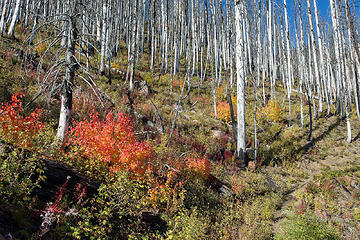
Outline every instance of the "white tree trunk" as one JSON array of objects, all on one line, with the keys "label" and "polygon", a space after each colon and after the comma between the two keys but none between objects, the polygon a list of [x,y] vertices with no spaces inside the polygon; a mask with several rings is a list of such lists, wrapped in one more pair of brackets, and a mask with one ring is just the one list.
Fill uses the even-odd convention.
[{"label": "white tree trunk", "polygon": [[16,0],[16,3],[14,12],[12,18],[12,20],[9,27],[8,32],[8,36],[13,37],[14,37],[15,26],[19,15],[20,7],[22,0]]},{"label": "white tree trunk", "polygon": [[340,56],[339,43],[339,35],[338,33],[339,29],[337,16],[336,9],[335,0],[330,0],[331,13],[333,28],[334,32],[333,36],[334,36],[335,59],[335,70],[334,68],[335,74],[336,87],[337,95],[337,100],[340,107],[340,111],[342,116],[343,114],[342,99],[341,78]]},{"label": "white tree trunk", "polygon": [[[317,90],[317,91],[319,98],[319,112],[322,112],[323,108],[322,100],[322,96],[320,82],[320,78],[318,64],[316,49],[315,30],[314,31],[311,9],[310,0],[307,0],[308,14],[308,18],[310,30],[310,38],[312,49],[313,66],[314,66],[315,79]],[[318,35],[320,34],[319,32]]]},{"label": "white tree trunk", "polygon": [[316,23],[317,35],[319,47],[319,53],[320,61],[319,65],[320,69],[320,82],[323,87],[325,93],[325,97],[327,105],[327,111],[329,115],[330,107],[330,103],[328,91],[327,87],[328,77],[325,70],[325,66],[323,44],[322,33],[321,35],[320,28],[319,15],[316,0],[313,0],[313,2],[315,10],[315,19]]},{"label": "white tree trunk", "polygon": [[268,33],[268,46],[269,54],[268,58],[269,62],[269,77],[271,88],[271,98],[273,99],[277,98],[275,96],[275,80],[273,74],[272,76],[273,62],[272,40],[273,38],[272,27],[272,2],[273,1],[269,0],[268,4],[268,15],[267,13],[268,19],[268,27],[267,25]]},{"label": "white tree trunk", "polygon": [[8,7],[8,0],[5,0],[2,11],[1,15],[0,24],[0,31],[1,35],[2,35],[4,31],[6,26],[4,25],[6,25],[5,18]]},{"label": "white tree trunk", "polygon": [[243,1],[237,1],[235,7],[235,26],[236,42],[235,53],[237,76],[237,137],[237,152],[238,158],[242,161],[244,161],[246,156],[246,137],[245,114],[245,70],[244,61],[245,63],[244,54],[244,42],[242,29],[244,25],[243,23],[244,19],[244,8]]},{"label": "white tree trunk", "polygon": [[293,81],[292,74],[291,57],[290,46],[290,38],[289,29],[288,18],[287,13],[286,0],[284,0],[284,9],[285,19],[286,37],[286,44],[287,62],[287,82],[288,86],[287,89],[288,93],[289,111],[289,121],[291,121],[291,101],[292,85]]},{"label": "white tree trunk", "polygon": [[102,24],[101,41],[101,53],[100,68],[100,72],[102,76],[105,72],[106,50],[106,39],[108,28],[108,26],[107,21],[108,23],[107,14],[108,9],[107,2],[108,1],[104,1],[103,4],[102,21],[103,19]]},{"label": "white tree trunk", "polygon": [[73,18],[69,18],[69,27],[65,57],[65,74],[63,80],[63,87],[61,95],[61,108],[60,112],[59,123],[55,140],[55,145],[62,145],[66,140],[68,130],[69,126],[69,121],[71,113],[72,105],[72,101],[73,83],[75,72],[75,43],[76,35],[75,24]]}]

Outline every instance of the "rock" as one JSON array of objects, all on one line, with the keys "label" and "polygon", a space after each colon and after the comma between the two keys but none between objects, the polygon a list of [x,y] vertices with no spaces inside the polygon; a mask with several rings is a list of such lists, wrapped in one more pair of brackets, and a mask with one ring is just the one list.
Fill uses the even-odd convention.
[{"label": "rock", "polygon": [[225,135],[225,133],[223,131],[219,130],[211,130],[212,134],[212,137],[218,139],[222,139]]},{"label": "rock", "polygon": [[183,107],[182,106],[177,104],[176,102],[172,107],[173,107],[174,111],[181,112],[183,111]]},{"label": "rock", "polygon": [[249,161],[248,166],[248,170],[251,171],[255,171],[256,169],[256,165],[254,161]]},{"label": "rock", "polygon": [[150,93],[151,92],[149,87],[146,81],[141,81],[137,82],[137,89],[141,95],[146,96],[148,96]]},{"label": "rock", "polygon": [[358,190],[360,190],[360,184],[353,180],[352,182],[351,180],[350,186]]}]

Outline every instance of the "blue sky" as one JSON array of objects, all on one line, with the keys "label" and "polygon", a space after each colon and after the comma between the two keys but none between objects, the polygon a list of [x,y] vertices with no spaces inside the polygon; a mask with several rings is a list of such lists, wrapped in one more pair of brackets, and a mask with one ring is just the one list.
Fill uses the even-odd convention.
[{"label": "blue sky", "polygon": [[[330,1],[328,0],[317,0],[317,6],[319,11],[320,19],[325,20],[331,20],[330,9]],[[296,4],[296,11],[297,13],[298,6],[297,4],[298,0],[287,0],[287,4],[288,8],[290,21],[293,21],[293,17],[295,12],[294,9],[294,1]],[[307,4],[306,0],[301,0],[303,18],[308,18],[306,17],[307,9]],[[283,4],[283,0],[277,0],[275,1],[279,4]],[[313,0],[310,0],[311,4],[311,6],[313,6]],[[313,14],[314,14],[314,8],[312,7]]]},{"label": "blue sky", "polygon": [[330,9],[329,0],[318,0],[317,2],[319,13],[322,17],[326,17],[326,16],[330,15]]}]

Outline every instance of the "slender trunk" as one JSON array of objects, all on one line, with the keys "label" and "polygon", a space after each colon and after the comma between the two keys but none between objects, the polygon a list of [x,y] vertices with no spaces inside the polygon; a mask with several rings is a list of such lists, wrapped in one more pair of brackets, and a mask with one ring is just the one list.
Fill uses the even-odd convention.
[{"label": "slender trunk", "polygon": [[5,18],[8,7],[8,0],[5,0],[4,4],[3,5],[2,14],[1,12],[0,27],[0,32],[2,36],[4,31],[5,30],[6,26]]},{"label": "slender trunk", "polygon": [[231,95],[231,91],[229,87],[228,92],[228,100],[230,109],[232,124],[233,136],[236,143],[237,143],[237,137],[236,124],[234,112],[232,101]]},{"label": "slender trunk", "polygon": [[316,49],[315,30],[314,30],[310,2],[310,0],[307,0],[308,14],[308,19],[310,27],[310,37],[312,53],[313,62],[315,78],[315,83],[316,83],[319,105],[319,112],[322,112],[323,108],[322,100],[322,96],[320,82],[320,78],[318,66],[317,56]]},{"label": "slender trunk", "polygon": [[77,36],[76,37],[75,21],[73,17],[70,17],[69,22],[69,28],[67,42],[67,47],[65,55],[65,74],[63,80],[63,87],[61,95],[61,108],[60,112],[59,123],[55,140],[55,145],[62,145],[66,141],[67,133],[69,125],[69,121],[71,113],[72,105],[73,82],[75,73],[75,69],[76,65],[75,60],[75,43]]},{"label": "slender trunk", "polygon": [[106,39],[108,28],[107,10],[108,11],[107,1],[104,1],[103,4],[103,10],[102,14],[103,18],[103,22],[101,38],[101,55],[100,70],[100,74],[103,75],[105,74],[106,48]]},{"label": "slender trunk", "polygon": [[246,137],[245,114],[245,69],[244,62],[245,60],[243,55],[244,49],[244,43],[243,34],[242,30],[244,26],[244,3],[241,1],[237,1],[235,7],[235,22],[236,46],[235,50],[237,77],[237,155],[240,161],[244,162],[246,159]]},{"label": "slender trunk", "polygon": [[335,70],[334,68],[335,74],[336,83],[337,99],[337,103],[339,107],[338,109],[338,113],[340,112],[342,117],[343,115],[342,99],[341,78],[340,55],[339,44],[339,37],[338,30],[339,32],[338,19],[337,13],[336,11],[335,0],[330,0],[331,13],[332,21],[334,32],[333,36],[334,36],[335,59]]},{"label": "slender trunk", "polygon": [[286,43],[287,61],[287,73],[288,93],[289,111],[289,122],[291,122],[291,100],[292,84],[293,80],[292,75],[291,58],[290,45],[290,38],[289,29],[288,18],[287,13],[286,0],[284,0],[284,7],[285,19],[286,37]]},{"label": "slender trunk", "polygon": [[307,99],[309,110],[309,122],[310,120],[309,128],[309,132],[307,138],[308,141],[311,141],[312,132],[313,128],[312,111],[312,107],[311,100],[309,94],[307,94]]},{"label": "slender trunk", "polygon": [[273,60],[272,41],[273,37],[272,30],[272,0],[269,0],[268,5],[268,28],[267,26],[268,32],[268,44],[269,54],[268,58],[269,62],[269,69],[268,73],[271,89],[271,99],[275,99],[275,79],[273,79],[273,75],[271,74],[273,67]]},{"label": "slender trunk", "polygon": [[14,11],[11,23],[10,24],[8,31],[8,33],[7,33],[9,37],[13,38],[14,36],[16,22],[17,22],[20,10],[20,7],[22,0],[16,0],[15,10]]}]

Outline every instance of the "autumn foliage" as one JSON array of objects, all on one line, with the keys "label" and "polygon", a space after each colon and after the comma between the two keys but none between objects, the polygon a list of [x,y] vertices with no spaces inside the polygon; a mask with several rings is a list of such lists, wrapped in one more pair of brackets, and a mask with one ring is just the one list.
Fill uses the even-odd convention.
[{"label": "autumn foliage", "polygon": [[257,119],[260,120],[265,120],[271,122],[280,122],[282,119],[282,112],[281,108],[278,104],[278,103],[273,100],[270,100],[266,105],[258,110],[257,115]]},{"label": "autumn foliage", "polygon": [[40,119],[42,113],[42,109],[36,109],[27,116],[23,116],[23,109],[21,100],[24,96],[24,94],[16,92],[8,103],[2,104],[0,108],[0,132],[3,139],[14,144],[24,147],[34,147],[34,142],[39,132],[43,130],[44,126]]},{"label": "autumn foliage", "polygon": [[185,160],[187,168],[192,172],[201,177],[205,179],[210,175],[211,168],[209,160],[204,156],[205,157],[201,157],[197,154],[192,154],[188,156],[187,156]]},{"label": "autumn foliage", "polygon": [[[217,98],[216,115],[217,119],[218,119],[229,124],[231,124],[232,120],[231,119],[231,114],[227,90],[222,86],[217,88],[217,93],[216,100]],[[234,112],[234,116],[235,120],[237,116],[237,110],[236,112],[237,104],[237,98],[231,92],[231,99]]]},{"label": "autumn foliage", "polygon": [[152,150],[148,143],[137,141],[131,120],[122,113],[120,113],[115,116],[111,113],[107,114],[104,120],[100,119],[97,113],[92,113],[89,120],[85,120],[75,123],[70,132],[69,143],[79,147],[85,155],[87,157],[100,162],[108,166],[111,172],[115,172],[123,169],[131,172],[138,176],[143,175],[149,167],[148,161],[152,158]]},{"label": "autumn foliage", "polygon": [[[230,124],[232,122],[231,118],[231,114],[230,107],[228,103],[228,102],[223,101],[225,102],[219,102],[217,105],[217,118],[220,120]],[[236,104],[233,99],[234,116],[235,120],[237,116],[236,111]]]}]

